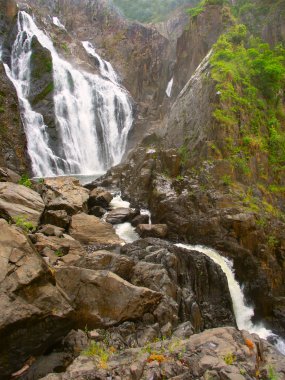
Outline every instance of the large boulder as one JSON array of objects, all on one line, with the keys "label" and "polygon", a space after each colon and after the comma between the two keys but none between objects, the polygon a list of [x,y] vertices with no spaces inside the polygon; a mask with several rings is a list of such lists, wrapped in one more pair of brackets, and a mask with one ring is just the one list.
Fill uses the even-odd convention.
[{"label": "large boulder", "polygon": [[94,270],[106,270],[110,271],[127,280],[129,280],[132,273],[133,268],[135,264],[133,260],[126,256],[121,254],[110,252],[106,250],[100,250],[89,254],[85,256],[80,260],[76,264],[76,266]]},{"label": "large boulder", "polygon": [[55,178],[46,178],[44,181],[44,185],[42,191],[42,196],[48,209],[55,210],[65,210],[68,214],[72,214],[79,211],[87,211],[87,201],[89,197],[89,190],[81,186],[79,181],[75,178],[71,177],[59,177]]},{"label": "large boulder", "polygon": [[12,220],[17,221],[17,218],[21,218],[26,221],[30,222],[35,226],[39,225],[38,224],[45,206],[43,201],[39,194],[31,189],[24,186],[8,182],[3,182],[5,183],[0,183],[0,215],[7,216]]},{"label": "large boulder", "polygon": [[67,318],[72,308],[54,284],[53,274],[40,256],[35,251],[25,235],[14,226],[10,226],[5,220],[0,219],[0,311],[0,367],[1,379],[8,379],[10,374],[20,368],[27,359],[31,356],[42,354],[51,344],[68,331],[69,325]]},{"label": "large boulder", "polygon": [[88,325],[88,327],[97,326],[109,326],[130,319],[135,319],[143,316],[143,314],[155,307],[161,298],[161,294],[146,288],[134,286],[113,273],[108,271],[97,271],[75,267],[67,267],[58,269],[55,276],[57,283],[67,295],[75,309],[75,317],[82,326]]},{"label": "large boulder", "polygon": [[113,197],[110,192],[109,192],[102,188],[96,188],[91,191],[90,196],[88,200],[88,206],[90,209],[94,207],[95,206],[99,206],[105,208],[109,205]]},{"label": "large boulder", "polygon": [[129,208],[128,208],[121,207],[117,208],[108,212],[106,219],[107,222],[113,224],[117,224],[132,220],[132,219],[140,213],[138,212],[140,211]]},{"label": "large boulder", "polygon": [[115,245],[123,242],[116,234],[111,224],[102,221],[98,218],[94,216],[85,214],[86,213],[81,213],[73,216],[71,221],[70,232],[71,236],[78,240],[83,244],[88,245],[97,244],[95,243]]},{"label": "large boulder", "polygon": [[177,324],[189,321],[191,322],[193,331],[198,332],[208,328],[230,325],[235,325],[235,320],[231,298],[226,277],[221,268],[205,255],[196,251],[185,250],[163,240],[151,238],[147,238],[121,247],[121,253],[133,260],[136,264],[131,273],[130,282],[137,286],[143,286],[163,294],[163,298],[153,313],[155,320],[161,327],[170,323],[170,330],[174,328]]},{"label": "large boulder", "polygon": [[165,238],[167,236],[168,230],[168,226],[165,224],[140,224],[136,226],[136,231],[141,237],[145,238],[146,237]]},{"label": "large boulder", "polygon": [[0,182],[12,182],[17,184],[20,180],[21,179],[20,175],[13,171],[8,168],[6,168],[0,167]]}]

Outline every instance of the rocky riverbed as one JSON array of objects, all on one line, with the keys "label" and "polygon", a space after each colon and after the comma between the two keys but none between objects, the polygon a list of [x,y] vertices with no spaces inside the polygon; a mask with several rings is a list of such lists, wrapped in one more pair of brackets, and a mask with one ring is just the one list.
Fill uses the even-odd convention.
[{"label": "rocky riverbed", "polygon": [[[0,286],[1,290],[0,349],[1,379],[17,378],[22,379],[195,379],[261,379],[285,378],[284,358],[272,345],[256,336],[237,329],[226,277],[219,266],[202,253],[177,247],[168,241],[156,237],[165,237],[166,225],[148,227],[146,217],[137,210],[125,208],[111,209],[110,203],[113,196],[107,189],[93,185],[84,187],[73,177],[46,179],[27,187],[18,184],[19,176],[3,168],[1,172],[0,195]],[[147,229],[146,237],[127,244],[117,235],[113,225],[126,221],[135,225],[142,236]],[[102,209],[105,215],[102,219],[93,214],[96,207]]]}]

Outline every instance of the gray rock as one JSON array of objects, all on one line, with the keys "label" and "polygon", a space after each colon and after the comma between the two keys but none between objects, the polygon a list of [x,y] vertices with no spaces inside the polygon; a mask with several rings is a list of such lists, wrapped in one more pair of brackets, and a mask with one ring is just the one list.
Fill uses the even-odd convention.
[{"label": "gray rock", "polygon": [[148,224],[149,218],[149,216],[147,215],[138,215],[132,219],[131,224],[135,227],[139,225],[140,224]]},{"label": "gray rock", "polygon": [[129,221],[133,219],[134,217],[138,215],[138,211],[130,208],[125,208],[121,207],[123,208],[117,208],[109,212],[108,213],[106,219],[107,222],[113,224],[117,224]]},{"label": "gray rock", "polygon": [[65,267],[57,270],[55,277],[57,283],[69,298],[76,311],[75,318],[79,320],[81,324],[95,327],[102,326],[108,326],[130,319],[140,318],[146,312],[155,307],[161,298],[161,294],[143,287],[137,287],[127,282],[111,272],[105,271],[97,271],[74,267]]},{"label": "gray rock", "polygon": [[107,208],[113,197],[109,192],[102,188],[96,188],[91,191],[88,201],[88,205],[89,209],[91,209],[95,206],[99,206],[103,208]]},{"label": "gray rock", "polygon": [[62,237],[64,233],[64,229],[53,225],[47,224],[47,225],[40,226],[42,227],[38,230],[38,232],[43,234],[47,236],[51,236]]},{"label": "gray rock", "polygon": [[48,210],[44,212],[44,214],[42,220],[43,223],[48,224],[54,225],[60,228],[62,228],[66,230],[68,229],[71,221],[71,216],[69,216],[66,210]]},{"label": "gray rock", "polygon": [[107,212],[105,209],[99,206],[94,206],[89,210],[89,214],[92,215],[93,215],[100,218],[101,217]]},{"label": "gray rock", "polygon": [[136,226],[136,231],[140,236],[144,238],[147,237],[164,238],[166,237],[168,232],[168,228],[166,224],[140,224]]},{"label": "gray rock", "polygon": [[133,270],[135,264],[133,260],[126,256],[118,254],[103,250],[99,250],[89,254],[89,255],[84,257],[77,262],[76,266],[88,269],[97,270],[107,270],[112,272],[116,274],[126,280],[129,280],[132,274]]}]

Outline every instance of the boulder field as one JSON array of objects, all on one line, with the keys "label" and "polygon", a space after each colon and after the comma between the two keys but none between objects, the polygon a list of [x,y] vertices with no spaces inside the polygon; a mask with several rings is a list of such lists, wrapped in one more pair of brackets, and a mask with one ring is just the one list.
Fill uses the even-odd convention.
[{"label": "boulder field", "polygon": [[[22,380],[37,379],[157,379],[256,379],[257,373],[269,380],[272,373],[282,379],[285,375],[284,361],[275,348],[255,335],[237,330],[232,303],[226,277],[218,265],[200,252],[186,250],[156,236],[169,232],[164,225],[153,225],[154,230],[147,229],[147,224],[137,225],[147,236],[127,245],[116,235],[113,225],[102,219],[88,214],[95,205],[108,211],[113,224],[126,220],[136,225],[139,214],[131,209],[111,209],[112,194],[102,187],[90,190],[83,188],[75,178],[59,178],[35,183],[29,188],[10,182],[2,182],[0,194],[0,310],[0,367],[1,379],[18,378]],[[45,223],[51,211],[65,213],[66,224],[58,223]]]}]

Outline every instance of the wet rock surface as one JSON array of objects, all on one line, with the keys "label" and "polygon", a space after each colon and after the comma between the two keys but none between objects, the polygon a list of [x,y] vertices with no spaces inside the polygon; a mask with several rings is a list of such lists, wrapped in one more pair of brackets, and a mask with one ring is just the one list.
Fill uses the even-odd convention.
[{"label": "wet rock surface", "polygon": [[[168,228],[168,238],[177,241],[183,241],[192,244],[200,244],[215,248],[233,260],[236,277],[244,287],[245,296],[254,304],[256,317],[264,320],[281,335],[285,334],[283,317],[280,312],[282,308],[280,300],[284,298],[284,222],[273,214],[268,212],[264,206],[267,202],[256,186],[249,186],[237,181],[233,170],[225,160],[221,159],[214,162],[204,161],[201,165],[187,168],[180,155],[180,174],[175,176],[168,174],[174,172],[177,166],[174,160],[164,158],[173,156],[173,150],[155,148],[151,149],[142,147],[129,156],[128,162],[110,170],[104,177],[97,181],[97,185],[116,186],[122,189],[123,196],[132,201],[132,207],[141,207],[150,209],[153,223],[166,224]],[[223,176],[225,172],[232,178],[233,185],[224,183]],[[248,197],[252,190],[256,196]],[[258,207],[253,208],[252,198]],[[272,236],[277,237],[273,244]]]}]

